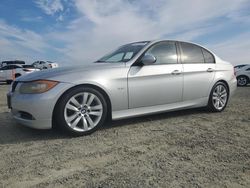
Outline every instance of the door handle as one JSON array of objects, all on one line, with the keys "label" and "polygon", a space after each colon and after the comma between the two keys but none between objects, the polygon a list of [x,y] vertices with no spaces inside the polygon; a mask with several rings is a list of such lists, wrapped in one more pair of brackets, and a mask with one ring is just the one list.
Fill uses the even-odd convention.
[{"label": "door handle", "polygon": [[177,70],[175,70],[170,74],[174,75],[178,75],[181,74],[181,71]]},{"label": "door handle", "polygon": [[214,72],[214,69],[210,68],[209,69],[208,67],[207,72]]}]

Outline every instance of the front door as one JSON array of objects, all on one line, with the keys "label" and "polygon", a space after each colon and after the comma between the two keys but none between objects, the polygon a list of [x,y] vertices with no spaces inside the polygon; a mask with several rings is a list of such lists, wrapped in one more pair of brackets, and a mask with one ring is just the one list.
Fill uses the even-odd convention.
[{"label": "front door", "polygon": [[128,74],[128,81],[129,103],[129,108],[135,108],[153,106],[158,105],[169,104],[179,102],[182,100],[183,75],[182,74],[182,65],[178,63],[177,53],[176,46],[175,42],[170,41],[166,41],[155,44],[147,50],[146,54],[151,54],[156,57],[156,63],[149,65],[134,66],[132,65]]}]

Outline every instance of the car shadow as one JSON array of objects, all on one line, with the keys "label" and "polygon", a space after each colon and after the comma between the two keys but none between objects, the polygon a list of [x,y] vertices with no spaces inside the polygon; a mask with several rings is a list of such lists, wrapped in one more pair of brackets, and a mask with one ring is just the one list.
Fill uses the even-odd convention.
[{"label": "car shadow", "polygon": [[60,138],[64,138],[65,136],[56,131],[50,130],[38,130],[29,128],[21,125],[15,122],[11,116],[12,115],[8,112],[4,112],[0,113],[0,121],[1,119],[0,128],[0,145],[3,144],[8,144],[24,142],[30,141],[43,140],[55,139]]},{"label": "car shadow", "polygon": [[[38,130],[29,128],[16,123],[12,118],[10,112],[2,112],[0,115],[1,122],[0,127],[0,145],[8,144],[21,143],[33,141],[43,140],[64,139],[74,138],[76,136],[69,135],[60,131],[52,129],[50,130]],[[189,110],[184,110],[172,112],[162,113],[160,114],[150,115],[138,117],[126,119],[114,121],[109,121],[101,128],[96,131],[101,131],[107,129],[111,129],[115,127],[127,126],[131,126],[136,123],[153,122],[157,120],[161,120],[175,117],[182,116],[200,113],[198,114],[207,113],[202,109],[193,109]],[[94,136],[95,132],[91,135]]]}]

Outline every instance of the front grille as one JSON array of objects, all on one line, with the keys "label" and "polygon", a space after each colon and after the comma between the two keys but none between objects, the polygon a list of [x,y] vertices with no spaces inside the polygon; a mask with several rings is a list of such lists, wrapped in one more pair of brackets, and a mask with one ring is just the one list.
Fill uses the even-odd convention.
[{"label": "front grille", "polygon": [[11,91],[14,92],[17,86],[18,82],[16,81],[14,81],[12,85]]}]

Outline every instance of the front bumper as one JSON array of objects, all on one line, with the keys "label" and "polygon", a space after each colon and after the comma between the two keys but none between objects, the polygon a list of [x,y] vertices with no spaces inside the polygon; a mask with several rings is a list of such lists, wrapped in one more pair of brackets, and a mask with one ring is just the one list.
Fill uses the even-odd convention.
[{"label": "front bumper", "polygon": [[65,83],[60,83],[57,85],[52,89],[47,92],[39,94],[22,94],[18,92],[20,87],[20,82],[13,93],[11,90],[8,94],[9,98],[8,101],[13,117],[19,124],[27,126],[32,128],[39,129],[51,129],[52,127],[52,121],[53,111],[57,101],[62,94],[67,90],[73,86],[75,86],[73,84]]}]

